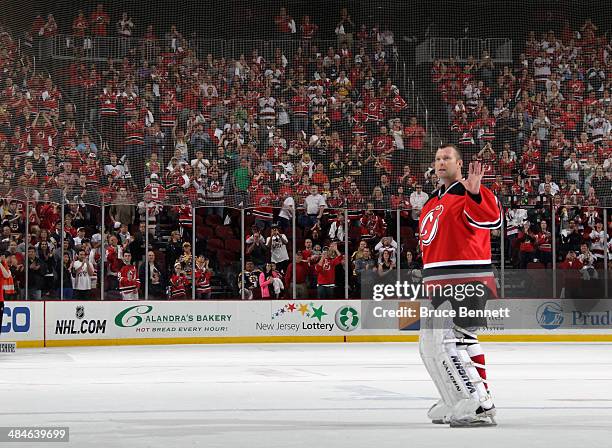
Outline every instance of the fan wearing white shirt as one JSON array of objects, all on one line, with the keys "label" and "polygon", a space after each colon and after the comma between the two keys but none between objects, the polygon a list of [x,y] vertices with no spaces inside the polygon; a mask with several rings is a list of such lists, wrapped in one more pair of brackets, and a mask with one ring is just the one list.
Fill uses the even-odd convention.
[{"label": "fan wearing white shirt", "polygon": [[282,204],[282,207],[279,213],[279,227],[284,230],[288,228],[294,215],[295,207],[295,201],[291,192],[288,192]]},{"label": "fan wearing white shirt", "polygon": [[91,278],[94,274],[94,269],[89,259],[87,258],[85,250],[81,249],[78,254],[78,259],[74,261],[72,269],[73,269],[73,282],[74,296],[75,300],[84,300],[91,299],[91,295],[92,283]]},{"label": "fan wearing white shirt", "polygon": [[422,209],[429,197],[429,195],[423,191],[421,184],[418,184],[415,191],[411,193],[410,198],[410,203],[412,211],[412,219],[418,221]]}]

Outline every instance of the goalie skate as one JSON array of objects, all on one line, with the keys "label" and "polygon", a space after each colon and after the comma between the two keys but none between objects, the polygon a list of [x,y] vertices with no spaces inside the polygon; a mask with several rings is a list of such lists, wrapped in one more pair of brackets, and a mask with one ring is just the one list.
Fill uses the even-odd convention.
[{"label": "goalie skate", "polygon": [[431,420],[433,424],[448,424],[449,420],[447,416],[450,412],[450,408],[442,401],[444,400],[440,400],[429,408],[427,415]]},{"label": "goalie skate", "polygon": [[495,419],[496,412],[496,408],[494,406],[491,408],[486,410],[479,408],[476,412],[474,416],[467,417],[458,419],[450,419],[450,427],[456,428],[459,427],[480,427],[497,426],[497,423]]}]

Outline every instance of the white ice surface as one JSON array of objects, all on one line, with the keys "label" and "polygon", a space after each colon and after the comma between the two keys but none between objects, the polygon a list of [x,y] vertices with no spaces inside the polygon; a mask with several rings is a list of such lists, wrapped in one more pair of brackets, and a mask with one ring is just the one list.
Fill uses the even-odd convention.
[{"label": "white ice surface", "polygon": [[497,428],[454,429],[429,423],[425,413],[436,397],[435,389],[422,366],[415,343],[363,344],[294,344],[96,347],[23,349],[14,354],[0,354],[0,426],[70,426],[70,444],[10,444],[16,447],[194,447],[253,448],[257,447],[368,448],[401,447],[545,448],[612,446],[612,344],[485,344],[489,378],[499,412]]}]

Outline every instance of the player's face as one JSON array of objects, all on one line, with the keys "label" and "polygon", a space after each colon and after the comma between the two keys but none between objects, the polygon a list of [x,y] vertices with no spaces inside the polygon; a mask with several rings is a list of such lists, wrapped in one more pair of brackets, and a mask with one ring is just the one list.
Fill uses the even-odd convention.
[{"label": "player's face", "polygon": [[435,172],[438,177],[443,180],[455,180],[461,177],[462,160],[457,159],[457,155],[455,151],[452,147],[448,147],[444,148],[440,148],[436,153],[435,162]]}]

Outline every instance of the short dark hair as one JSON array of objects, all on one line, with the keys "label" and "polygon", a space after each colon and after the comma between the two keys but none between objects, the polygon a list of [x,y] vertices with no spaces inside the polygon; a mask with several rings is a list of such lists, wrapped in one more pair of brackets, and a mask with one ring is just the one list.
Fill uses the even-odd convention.
[{"label": "short dark hair", "polygon": [[455,152],[456,156],[458,160],[463,160],[463,154],[461,150],[456,144],[452,143],[444,143],[437,148],[441,149],[449,147],[453,148]]}]

